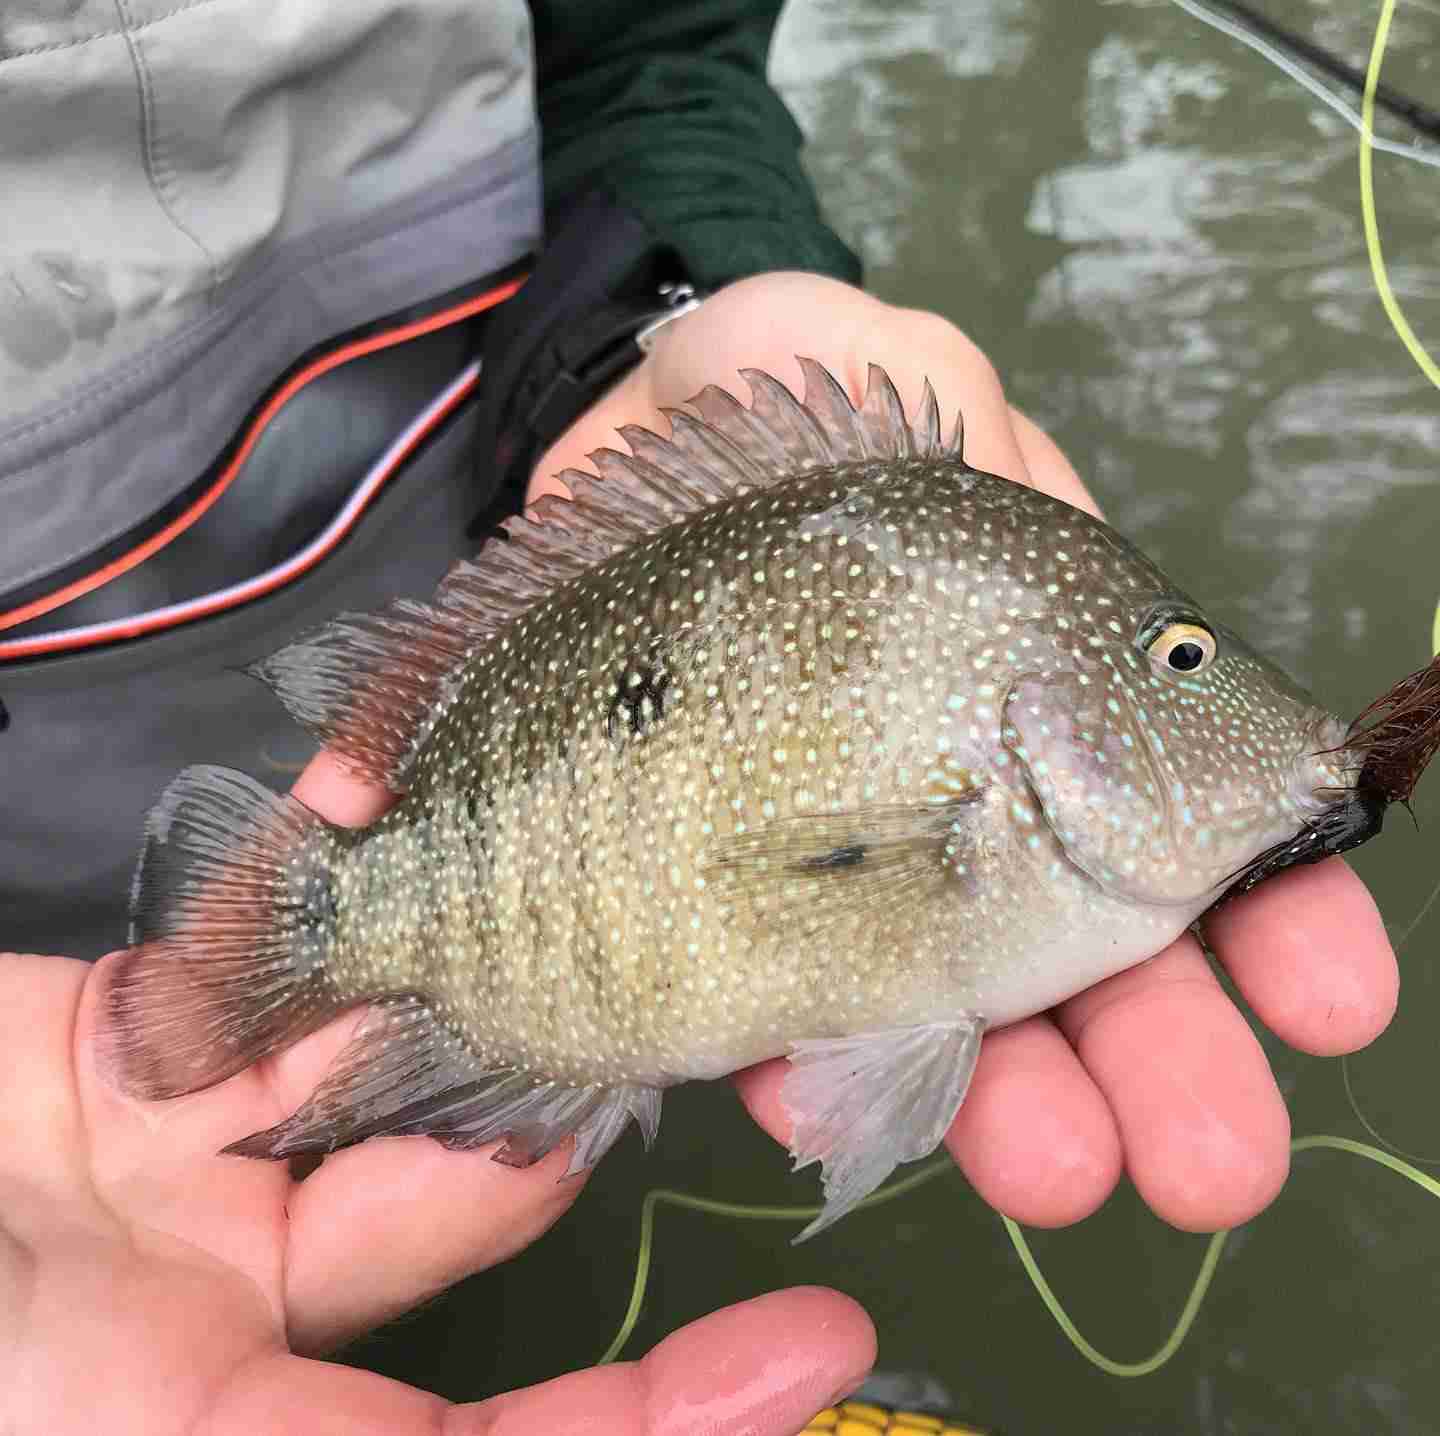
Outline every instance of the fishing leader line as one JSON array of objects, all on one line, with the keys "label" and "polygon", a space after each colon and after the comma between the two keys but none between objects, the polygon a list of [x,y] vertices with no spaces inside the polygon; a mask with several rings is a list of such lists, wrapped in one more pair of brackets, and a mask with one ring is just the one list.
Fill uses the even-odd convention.
[{"label": "fishing leader line", "polygon": [[[1362,135],[1370,128],[1365,118],[1281,49],[1242,24],[1218,14],[1204,0],[1173,0],[1174,4],[1197,20],[1247,46],[1302,86]],[[1440,167],[1440,151],[1419,145],[1394,141],[1375,135],[1371,132],[1371,142],[1375,148],[1433,167]],[[1271,32],[1293,43],[1296,38],[1271,26]]]},{"label": "fishing leader line", "polygon": [[[1418,367],[1435,386],[1440,389],[1440,369],[1410,325],[1394,293],[1384,259],[1377,223],[1373,177],[1373,154],[1376,149],[1434,167],[1440,167],[1440,152],[1385,139],[1374,132],[1375,107],[1381,68],[1397,0],[1382,0],[1381,7],[1364,81],[1361,110],[1359,114],[1283,52],[1243,26],[1216,13],[1200,0],[1171,0],[1175,5],[1206,25],[1242,42],[1303,86],[1356,129],[1360,137],[1359,160],[1362,221],[1373,282],[1390,323]],[[1440,608],[1436,611],[1433,648],[1440,651]]]},{"label": "fishing leader line", "polygon": [[[1255,49],[1351,122],[1360,131],[1359,170],[1362,219],[1373,282],[1390,323],[1423,374],[1440,389],[1440,369],[1409,324],[1390,284],[1379,236],[1373,185],[1373,150],[1380,149],[1440,167],[1440,155],[1378,138],[1373,130],[1376,93],[1396,0],[1383,0],[1366,72],[1360,117],[1293,62],[1251,32],[1214,14],[1196,0],[1173,0],[1187,12]],[[1210,1235],[1198,1271],[1171,1331],[1151,1355],[1135,1362],[1122,1362],[1105,1355],[1083,1335],[1046,1278],[1021,1227],[1002,1213],[1001,1221],[1024,1270],[1050,1316],[1076,1351],[1094,1366],[1113,1377],[1131,1379],[1153,1374],[1173,1359],[1192,1328],[1211,1285],[1232,1227]],[[821,1206],[767,1206],[724,1201],[656,1187],[642,1201],[636,1267],[629,1303],[616,1334],[596,1363],[603,1366],[616,1360],[633,1333],[642,1308],[653,1258],[656,1209],[662,1204],[738,1220],[799,1221],[818,1216]],[[1342,1077],[1352,1108],[1366,1130],[1389,1150],[1341,1136],[1320,1133],[1291,1140],[1291,1155],[1323,1149],[1345,1152],[1393,1171],[1432,1196],[1440,1199],[1440,1182],[1406,1160],[1364,1117],[1353,1097],[1346,1058],[1341,1059]],[[937,1158],[857,1204],[856,1211],[870,1209],[900,1197],[956,1168],[948,1156]],[[1439,883],[1399,941],[1402,948],[1440,896]],[[1432,636],[1432,653],[1440,653],[1440,609],[1437,605]]]},{"label": "fishing leader line", "polygon": [[[1104,1354],[1082,1334],[1044,1275],[1021,1227],[1002,1213],[1000,1219],[1025,1272],[1056,1325],[1079,1354],[1104,1373],[1120,1378],[1136,1378],[1156,1373],[1174,1357],[1193,1326],[1214,1277],[1223,1250],[1235,1227],[1215,1232],[1209,1237],[1197,1274],[1170,1333],[1151,1355],[1135,1362],[1121,1362]],[[636,1268],[630,1300],[615,1336],[595,1364],[603,1366],[616,1360],[633,1333],[641,1311],[652,1264],[656,1208],[662,1204],[738,1220],[797,1221],[813,1218],[823,1210],[819,1205],[767,1206],[730,1202],[657,1187],[643,1198]],[[1403,1159],[1370,1144],[1331,1134],[1316,1134],[1291,1140],[1292,1155],[1323,1148],[1347,1152],[1392,1170],[1435,1197],[1440,1198],[1440,1182]],[[889,1202],[956,1168],[948,1156],[930,1161],[910,1175],[871,1195],[853,1209],[858,1212]]]},{"label": "fishing leader line", "polygon": [[[1271,38],[1278,43],[1282,54],[1287,52],[1344,84],[1358,94],[1364,91],[1365,73],[1315,42],[1279,24],[1244,0],[1204,0],[1203,8],[1236,17],[1251,34]],[[1440,112],[1381,82],[1375,89],[1376,102],[1391,113],[1405,120],[1411,127],[1433,139],[1440,139]],[[1252,38],[1227,27],[1227,31],[1249,45]],[[1264,45],[1253,45],[1262,52],[1266,53]]]}]

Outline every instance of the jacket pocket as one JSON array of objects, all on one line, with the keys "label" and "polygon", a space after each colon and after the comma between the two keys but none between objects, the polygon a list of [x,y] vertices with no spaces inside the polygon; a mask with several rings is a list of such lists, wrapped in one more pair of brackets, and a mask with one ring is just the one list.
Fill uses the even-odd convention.
[{"label": "jacket pocket", "polygon": [[5,819],[0,825],[0,946],[94,958],[126,941],[128,888],[145,813],[177,770],[193,762],[225,763],[284,789],[313,752],[313,744],[286,716],[272,696],[240,669],[340,611],[374,609],[396,596],[427,597],[453,561],[474,550],[464,531],[473,514],[473,411],[466,407],[406,463],[341,545],[296,580],[255,601],[139,639],[53,658],[0,665],[0,694],[11,716],[8,730],[0,733]]}]

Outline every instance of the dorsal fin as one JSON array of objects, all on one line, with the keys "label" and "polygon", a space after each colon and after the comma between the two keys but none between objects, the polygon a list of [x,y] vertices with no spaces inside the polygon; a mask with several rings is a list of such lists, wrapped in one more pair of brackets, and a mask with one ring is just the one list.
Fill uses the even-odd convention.
[{"label": "dorsal fin", "polygon": [[589,455],[601,478],[570,468],[559,474],[572,496],[545,495],[527,513],[509,518],[476,559],[455,564],[428,605],[403,598],[372,614],[343,614],[247,670],[273,688],[290,714],[362,776],[398,789],[471,654],[497,631],[592,566],[660,530],[730,498],[826,466],[877,458],[961,456],[963,426],[958,416],[949,442],[942,442],[935,394],[926,380],[917,421],[909,424],[894,386],[881,367],[870,365],[865,401],[857,410],[838,381],[818,362],[800,358],[806,393],[803,402],[769,374],[753,368],[741,371],[753,391],[749,408],[713,385],[688,402],[700,417],[666,409],[673,430],[668,438],[633,424],[619,429],[631,452],[605,448]]}]

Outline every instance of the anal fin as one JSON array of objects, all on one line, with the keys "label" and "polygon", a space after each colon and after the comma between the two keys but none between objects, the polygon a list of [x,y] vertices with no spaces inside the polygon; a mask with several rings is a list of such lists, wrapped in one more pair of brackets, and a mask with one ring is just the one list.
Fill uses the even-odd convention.
[{"label": "anal fin", "polygon": [[800,1243],[831,1225],[879,1186],[897,1164],[929,1156],[943,1139],[966,1094],[980,1050],[984,1018],[965,1014],[944,1022],[792,1043],[789,1071],[781,1086],[781,1101],[793,1125],[790,1147],[796,1170],[818,1160],[822,1164],[824,1211],[793,1240]]},{"label": "anal fin", "polygon": [[540,1081],[512,1069],[485,1070],[419,996],[401,995],[379,1001],[314,1093],[296,1113],[276,1125],[226,1146],[225,1153],[266,1159],[332,1152],[375,1136],[430,1135],[449,1148],[469,1150],[505,1137],[493,1160],[520,1168],[538,1161],[571,1135],[577,1140],[566,1176],[596,1163],[635,1118],[648,1147],[659,1124],[660,1090],[633,1084],[571,1086]]}]

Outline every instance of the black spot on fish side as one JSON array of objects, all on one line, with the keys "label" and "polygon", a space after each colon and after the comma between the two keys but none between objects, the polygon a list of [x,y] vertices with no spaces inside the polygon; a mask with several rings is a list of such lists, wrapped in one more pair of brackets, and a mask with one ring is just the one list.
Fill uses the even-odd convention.
[{"label": "black spot on fish side", "polygon": [[471,824],[480,825],[487,821],[494,809],[494,797],[489,788],[476,788],[472,787],[463,795],[466,817]]},{"label": "black spot on fish side", "polygon": [[310,875],[306,880],[299,907],[298,924],[302,932],[324,939],[332,935],[338,922],[339,914],[338,900],[329,873],[317,872]]},{"label": "black spot on fish side", "polygon": [[11,722],[11,716],[2,698],[0,700],[0,733],[8,732]]},{"label": "black spot on fish side", "polygon": [[843,869],[858,866],[865,860],[866,850],[863,844],[855,843],[837,847],[825,854],[801,859],[796,865],[800,870],[810,871],[818,869],[825,870]]},{"label": "black spot on fish side", "polygon": [[669,674],[657,671],[650,666],[628,665],[618,676],[616,691],[610,705],[606,720],[607,736],[613,739],[619,724],[624,723],[632,735],[639,736],[664,716],[665,695],[670,683]]}]

